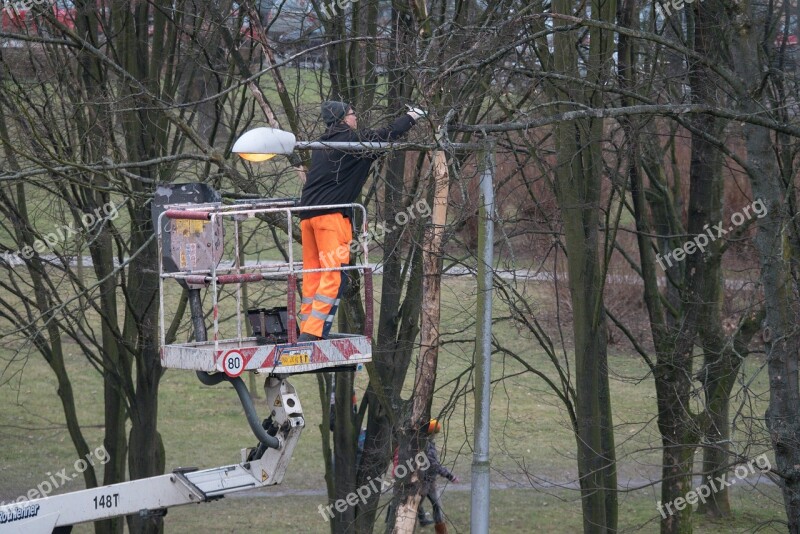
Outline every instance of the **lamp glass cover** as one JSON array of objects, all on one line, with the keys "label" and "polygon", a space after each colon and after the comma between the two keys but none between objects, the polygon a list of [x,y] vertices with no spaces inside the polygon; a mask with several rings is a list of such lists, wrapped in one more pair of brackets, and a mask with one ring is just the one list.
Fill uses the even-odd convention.
[{"label": "lamp glass cover", "polygon": [[252,162],[263,162],[274,158],[277,154],[271,154],[249,153],[239,153],[238,155],[243,159]]}]

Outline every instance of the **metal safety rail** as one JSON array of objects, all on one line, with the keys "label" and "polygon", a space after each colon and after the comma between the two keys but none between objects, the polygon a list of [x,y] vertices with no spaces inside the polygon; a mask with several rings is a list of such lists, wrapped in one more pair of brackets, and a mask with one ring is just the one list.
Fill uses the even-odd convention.
[{"label": "metal safety rail", "polygon": [[[368,237],[365,208],[358,203],[306,207],[296,206],[294,200],[265,199],[228,205],[219,203],[167,205],[158,218],[157,231],[159,258],[159,324],[161,347],[161,363],[166,368],[225,373],[231,377],[237,377],[246,371],[283,375],[358,367],[371,360],[371,342],[373,326],[372,272],[368,264]],[[332,334],[327,340],[297,343],[296,302],[297,282],[305,273],[358,270],[364,277],[366,319],[364,332],[360,334]],[[303,270],[301,262],[294,259],[293,217],[301,211],[342,208],[360,210],[363,222],[357,243],[363,254],[358,265]],[[246,337],[243,329],[242,284],[266,281],[277,283],[285,280],[287,289],[288,343],[260,344],[256,337]],[[210,338],[190,343],[166,344],[164,281],[172,278],[190,289],[209,288],[213,326]],[[286,222],[286,262],[241,262],[240,238],[241,224],[260,215],[281,216]],[[220,285],[235,284],[235,306],[236,338],[222,339],[220,335]],[[233,259],[226,261],[222,260],[225,228],[233,226]],[[165,271],[165,257],[170,258],[177,268]],[[165,231],[169,233],[169,250],[165,250]]]}]

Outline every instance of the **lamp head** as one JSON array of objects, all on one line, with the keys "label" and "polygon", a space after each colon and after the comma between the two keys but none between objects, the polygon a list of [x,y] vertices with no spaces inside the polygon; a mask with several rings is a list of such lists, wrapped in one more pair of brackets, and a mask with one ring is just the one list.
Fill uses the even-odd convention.
[{"label": "lamp head", "polygon": [[294,134],[278,129],[266,127],[260,127],[246,132],[235,142],[232,148],[232,152],[237,154],[242,158],[248,161],[255,162],[262,162],[270,159],[279,154],[289,155],[293,152],[296,142]]}]

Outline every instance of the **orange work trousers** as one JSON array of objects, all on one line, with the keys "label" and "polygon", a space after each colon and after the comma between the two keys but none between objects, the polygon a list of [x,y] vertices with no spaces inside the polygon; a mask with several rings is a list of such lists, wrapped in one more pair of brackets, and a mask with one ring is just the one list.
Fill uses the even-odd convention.
[{"label": "orange work trousers", "polygon": [[[321,215],[301,221],[303,265],[303,269],[336,268],[350,263],[350,244],[352,240],[352,228],[350,220],[339,213]],[[301,310],[299,316],[301,333],[306,333],[327,339],[347,278],[345,271],[327,271],[323,272],[304,273],[303,277]]]}]

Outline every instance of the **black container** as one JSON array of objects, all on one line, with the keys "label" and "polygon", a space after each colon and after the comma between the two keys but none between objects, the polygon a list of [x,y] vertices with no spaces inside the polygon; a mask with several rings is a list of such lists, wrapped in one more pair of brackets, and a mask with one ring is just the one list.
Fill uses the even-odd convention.
[{"label": "black container", "polygon": [[273,308],[260,308],[248,310],[247,314],[253,331],[253,335],[259,338],[259,342],[268,343],[288,343],[288,312],[286,307],[275,307]]}]

